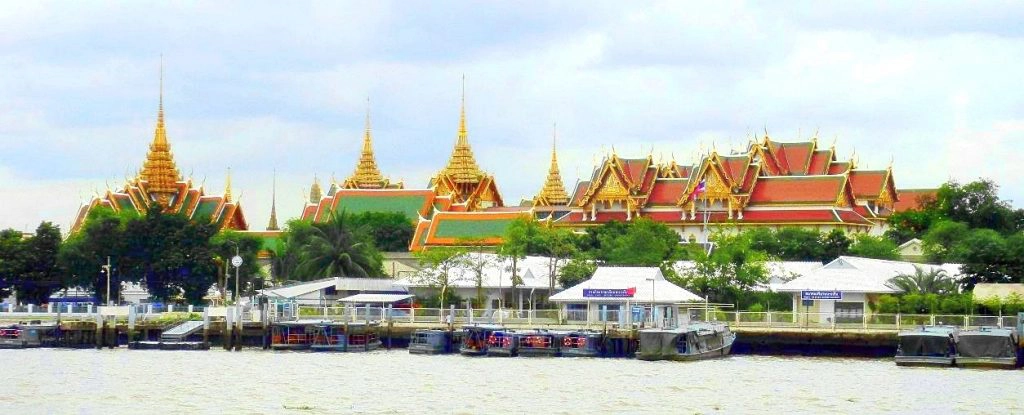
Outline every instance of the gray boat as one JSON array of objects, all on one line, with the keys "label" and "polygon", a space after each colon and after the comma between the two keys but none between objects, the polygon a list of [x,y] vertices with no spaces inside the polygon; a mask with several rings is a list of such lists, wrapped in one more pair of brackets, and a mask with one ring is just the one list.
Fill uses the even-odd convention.
[{"label": "gray boat", "polygon": [[1014,369],[1018,365],[1018,344],[1017,333],[1011,329],[992,327],[980,327],[980,329],[960,331],[956,341],[956,349],[955,364],[959,367],[981,367]]},{"label": "gray boat", "polygon": [[459,331],[428,329],[416,329],[410,338],[408,349],[410,354],[444,354],[456,352],[462,342],[462,338],[463,332]]},{"label": "gray boat", "polygon": [[947,326],[923,326],[917,329],[903,331],[898,334],[897,352],[894,358],[895,362],[898,366],[916,366],[949,367],[953,366],[956,358],[956,338],[958,331],[957,327]]},{"label": "gray boat", "polygon": [[11,349],[34,348],[48,346],[53,346],[56,342],[57,325],[54,323],[40,323],[35,321],[29,324],[21,323],[5,327],[0,327],[0,349]]},{"label": "gray boat", "polygon": [[649,329],[640,331],[640,345],[636,357],[641,360],[663,360],[688,361],[722,357],[728,355],[735,340],[736,336],[725,324],[710,322],[695,322],[681,328],[665,329]]}]

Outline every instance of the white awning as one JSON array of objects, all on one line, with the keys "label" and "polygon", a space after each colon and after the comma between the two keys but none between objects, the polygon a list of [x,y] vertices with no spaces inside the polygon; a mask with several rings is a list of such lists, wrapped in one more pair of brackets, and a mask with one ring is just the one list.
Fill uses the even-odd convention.
[{"label": "white awning", "polygon": [[393,303],[402,301],[414,297],[410,294],[376,294],[362,293],[343,298],[338,301],[348,303]]}]

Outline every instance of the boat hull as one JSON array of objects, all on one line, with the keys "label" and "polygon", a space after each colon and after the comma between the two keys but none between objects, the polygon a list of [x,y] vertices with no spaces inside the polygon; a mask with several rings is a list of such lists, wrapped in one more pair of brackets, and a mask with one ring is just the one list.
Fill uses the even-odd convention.
[{"label": "boat hull", "polygon": [[582,349],[576,349],[570,348],[568,349],[562,349],[559,355],[562,357],[599,357],[600,353],[596,350]]},{"label": "boat hull", "polygon": [[546,349],[519,348],[518,352],[518,356],[529,357],[553,357],[558,356],[559,350],[554,348]]},{"label": "boat hull", "polygon": [[731,344],[730,344],[721,348],[694,354],[666,354],[652,355],[637,353],[636,357],[638,360],[653,361],[665,360],[676,361],[692,361],[725,357],[731,352]]},{"label": "boat hull", "polygon": [[310,345],[310,350],[315,351],[322,351],[327,352],[331,351],[338,352],[346,352],[346,345],[342,344],[334,344],[332,345]]},{"label": "boat hull", "polygon": [[486,349],[460,348],[459,353],[465,356],[484,356],[488,354],[488,350]]},{"label": "boat hull", "polygon": [[516,355],[516,351],[511,349],[506,349],[490,348],[486,351],[487,356],[504,357],[513,357]]},{"label": "boat hull", "polygon": [[967,368],[991,368],[1014,369],[1017,367],[1017,359],[1014,357],[957,357],[954,364],[958,367]]},{"label": "boat hull", "polygon": [[897,366],[914,367],[952,367],[954,364],[954,357],[920,356],[895,356],[894,360]]},{"label": "boat hull", "polygon": [[430,347],[419,347],[409,346],[408,351],[411,354],[431,355],[442,354],[447,354],[442,348]]},{"label": "boat hull", "polygon": [[277,350],[308,350],[311,346],[308,344],[272,344],[270,349]]}]

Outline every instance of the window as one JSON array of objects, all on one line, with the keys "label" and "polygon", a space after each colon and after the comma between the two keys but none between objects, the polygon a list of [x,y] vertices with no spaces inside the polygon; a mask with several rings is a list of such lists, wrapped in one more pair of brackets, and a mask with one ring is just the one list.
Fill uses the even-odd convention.
[{"label": "window", "polygon": [[860,302],[835,302],[835,319],[836,323],[860,323],[863,321],[864,313],[864,303]]}]

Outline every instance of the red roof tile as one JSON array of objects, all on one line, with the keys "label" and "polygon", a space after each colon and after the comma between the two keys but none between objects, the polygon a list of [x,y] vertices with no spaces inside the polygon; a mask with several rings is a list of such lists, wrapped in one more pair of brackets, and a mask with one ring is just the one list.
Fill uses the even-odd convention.
[{"label": "red roof tile", "polygon": [[894,211],[899,212],[915,209],[920,209],[925,201],[935,200],[937,194],[937,189],[900,189],[897,191],[899,200],[894,205]]},{"label": "red roof tile", "polygon": [[849,173],[850,184],[856,199],[873,199],[878,197],[882,192],[887,172],[883,170],[875,171],[854,170]]},{"label": "red roof tile", "polygon": [[823,175],[828,174],[828,169],[832,156],[832,150],[818,150],[813,153],[807,174],[812,175]]},{"label": "red roof tile", "polygon": [[750,195],[750,204],[768,204],[787,203],[810,204],[833,204],[838,198],[845,181],[844,176],[811,176],[807,177],[763,177],[759,178]]},{"label": "red roof tile", "polygon": [[648,204],[659,205],[674,205],[681,198],[688,182],[684,179],[660,179],[655,181],[648,200]]}]

